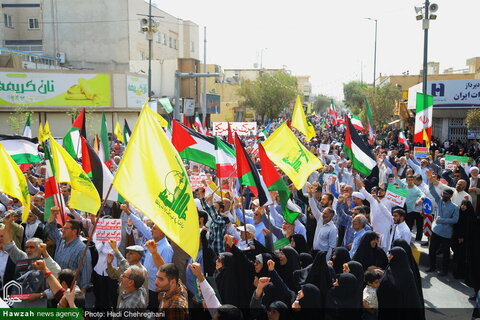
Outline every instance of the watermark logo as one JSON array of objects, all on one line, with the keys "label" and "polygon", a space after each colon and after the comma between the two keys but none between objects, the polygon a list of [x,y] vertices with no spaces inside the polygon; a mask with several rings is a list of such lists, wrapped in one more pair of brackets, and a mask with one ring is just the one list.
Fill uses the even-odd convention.
[{"label": "watermark logo", "polygon": [[[17,302],[21,302],[24,297],[23,293],[23,289],[21,285],[17,282],[13,280],[12,280],[6,284],[3,288],[3,299],[5,303],[9,306],[11,306],[15,303]],[[8,293],[10,288],[16,288],[16,290],[14,290],[20,294],[16,294],[10,295]]]}]

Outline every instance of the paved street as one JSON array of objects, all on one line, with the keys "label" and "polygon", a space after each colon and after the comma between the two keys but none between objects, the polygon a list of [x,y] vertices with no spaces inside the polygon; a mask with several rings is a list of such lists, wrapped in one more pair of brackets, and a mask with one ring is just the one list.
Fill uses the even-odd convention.
[{"label": "paved street", "polygon": [[471,319],[474,303],[468,300],[468,297],[473,294],[473,290],[462,281],[454,278],[450,272],[448,276],[442,277],[438,276],[438,273],[427,273],[423,271],[428,267],[424,264],[428,259],[428,248],[423,248],[417,245],[417,248],[422,256],[420,260],[420,272],[422,279],[422,285],[426,310],[426,317],[428,320],[433,319]]}]

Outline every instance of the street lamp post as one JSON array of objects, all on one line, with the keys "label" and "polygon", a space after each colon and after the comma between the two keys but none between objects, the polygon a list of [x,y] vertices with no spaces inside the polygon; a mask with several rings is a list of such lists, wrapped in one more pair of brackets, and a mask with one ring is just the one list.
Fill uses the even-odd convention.
[{"label": "street lamp post", "polygon": [[375,88],[376,76],[376,60],[377,42],[377,24],[378,20],[376,19],[370,18],[366,18],[364,19],[370,20],[375,22],[375,33],[374,50],[374,60],[373,77],[373,88]]},{"label": "street lamp post", "polygon": [[424,100],[425,98],[424,104],[426,107],[427,103],[427,86],[428,64],[428,39],[429,17],[429,7],[430,3],[429,0],[425,0],[425,14],[423,22],[424,36],[424,40],[423,61],[423,78],[422,91],[424,95]]}]

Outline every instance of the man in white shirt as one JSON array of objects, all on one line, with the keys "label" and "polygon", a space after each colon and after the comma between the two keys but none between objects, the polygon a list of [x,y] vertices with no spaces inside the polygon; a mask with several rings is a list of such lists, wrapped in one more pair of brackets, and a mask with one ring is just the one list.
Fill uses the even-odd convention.
[{"label": "man in white shirt", "polygon": [[408,242],[409,244],[411,241],[411,233],[410,229],[406,223],[405,220],[406,213],[403,209],[399,208],[393,211],[393,219],[394,223],[391,234],[391,239],[390,243],[392,244],[395,239],[401,238]]}]

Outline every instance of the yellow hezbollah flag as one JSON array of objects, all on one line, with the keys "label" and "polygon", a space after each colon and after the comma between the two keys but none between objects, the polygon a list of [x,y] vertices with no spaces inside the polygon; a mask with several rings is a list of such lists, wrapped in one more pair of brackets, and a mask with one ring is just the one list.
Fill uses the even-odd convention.
[{"label": "yellow hezbollah flag", "polygon": [[22,204],[22,222],[26,222],[30,211],[30,196],[26,179],[21,170],[4,148],[2,144],[0,144],[0,191],[10,196],[18,199]]},{"label": "yellow hezbollah flag", "polygon": [[69,183],[71,187],[71,197],[69,203],[70,206],[76,209],[94,214],[96,214],[100,208],[101,202],[98,192],[90,179],[80,166],[60,144],[50,137],[51,155],[53,162],[54,175],[57,182],[62,183]]},{"label": "yellow hezbollah flag", "polygon": [[285,122],[280,127],[273,132],[263,144],[263,146],[268,156],[292,181],[297,189],[302,189],[311,173],[317,169],[323,167],[321,161],[313,154],[304,147],[289,128]]},{"label": "yellow hezbollah flag", "polygon": [[423,129],[423,139],[425,142],[427,148],[430,148],[430,141],[427,133],[425,129]]},{"label": "yellow hezbollah flag", "polygon": [[123,136],[121,128],[119,123],[117,120],[116,125],[114,130],[114,134],[115,134],[118,141],[123,142],[124,142],[123,140]]},{"label": "yellow hezbollah flag", "polygon": [[199,235],[198,214],[193,199],[190,183],[182,161],[178,153],[167,137],[161,126],[163,119],[149,107],[145,105],[142,110],[134,129],[113,181],[113,186],[124,198],[152,220],[165,234],[195,260],[199,247]]},{"label": "yellow hezbollah flag", "polygon": [[309,103],[307,104],[307,108],[306,112],[307,114],[311,114],[312,113],[311,110],[311,103]]},{"label": "yellow hezbollah flag", "polygon": [[291,125],[306,136],[306,141],[308,141],[312,138],[316,136],[315,130],[313,126],[306,118],[300,98],[300,96],[297,96],[297,97],[292,118]]},{"label": "yellow hezbollah flag", "polygon": [[39,123],[38,136],[38,142],[40,145],[43,141],[43,137],[44,135],[43,131],[43,127],[41,123]]}]

